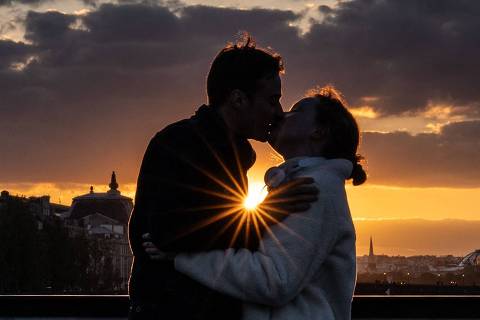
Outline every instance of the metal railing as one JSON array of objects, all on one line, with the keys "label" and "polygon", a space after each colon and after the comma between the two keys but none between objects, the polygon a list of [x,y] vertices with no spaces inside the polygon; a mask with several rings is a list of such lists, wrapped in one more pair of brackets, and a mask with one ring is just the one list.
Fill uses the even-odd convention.
[{"label": "metal railing", "polygon": [[[126,318],[128,313],[128,296],[124,295],[2,295],[0,299],[0,318],[17,318],[30,317],[41,318],[58,317],[81,318]],[[439,319],[468,318],[480,318],[480,296],[442,296],[438,295],[432,296],[374,296],[370,295],[366,296],[359,295],[354,297],[352,308],[352,318],[372,319],[377,318],[394,318],[398,319],[417,318],[435,318]]]}]

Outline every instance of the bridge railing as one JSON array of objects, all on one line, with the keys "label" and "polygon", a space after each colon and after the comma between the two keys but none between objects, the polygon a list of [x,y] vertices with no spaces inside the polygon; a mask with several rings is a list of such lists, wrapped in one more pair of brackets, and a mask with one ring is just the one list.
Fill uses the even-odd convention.
[{"label": "bridge railing", "polygon": [[[2,295],[0,299],[0,319],[25,318],[68,318],[72,319],[93,318],[103,319],[108,318],[126,319],[128,312],[128,296],[122,295]],[[480,296],[442,296],[438,295],[432,296],[414,296],[410,295],[392,296],[359,295],[354,297],[352,308],[352,319],[373,319],[377,318],[388,319],[410,319],[414,318],[445,319],[480,319]]]}]

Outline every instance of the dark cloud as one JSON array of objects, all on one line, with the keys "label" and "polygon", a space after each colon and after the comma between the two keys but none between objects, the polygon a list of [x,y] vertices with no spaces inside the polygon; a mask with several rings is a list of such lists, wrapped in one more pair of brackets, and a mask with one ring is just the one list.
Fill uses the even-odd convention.
[{"label": "dark cloud", "polygon": [[[277,34],[295,36],[297,31],[288,25],[288,21],[297,17],[291,12],[260,10],[243,11],[231,9],[218,9],[200,6],[184,8],[179,16],[166,7],[146,4],[120,5],[107,4],[84,16],[77,16],[54,12],[39,13],[30,11],[25,20],[26,38],[32,45],[0,42],[1,54],[9,57],[0,70],[0,82],[5,90],[0,91],[0,125],[2,137],[0,165],[2,169],[0,181],[50,181],[103,182],[103,175],[115,168],[127,182],[135,181],[140,161],[149,138],[168,123],[188,116],[201,104],[205,102],[204,79],[212,57],[241,29],[246,28],[262,38],[275,38]],[[12,62],[25,63],[21,71],[11,69]]]},{"label": "dark cloud", "polygon": [[378,184],[404,186],[411,187],[415,186],[426,187],[445,187],[449,186],[460,187],[480,187],[480,171],[478,167],[480,160],[480,121],[467,121],[445,125],[439,134],[424,134],[412,135],[406,132],[382,133],[364,133],[363,138],[362,153],[367,156],[369,176],[370,182]]},{"label": "dark cloud", "polygon": [[87,5],[92,7],[96,7],[97,5],[98,0],[82,0],[83,3]]},{"label": "dark cloud", "polygon": [[37,51],[36,49],[31,46],[27,45],[23,43],[19,43],[12,41],[8,40],[0,41],[0,70],[8,68],[11,64],[16,62],[25,60],[28,55],[33,53]]},{"label": "dark cloud", "polygon": [[0,6],[12,5],[19,4],[37,5],[41,3],[50,1],[52,0],[0,0]]},{"label": "dark cloud", "polygon": [[[472,87],[475,75],[479,73],[477,19],[480,2],[468,1],[353,1],[341,4],[338,8],[318,8],[326,18],[303,37],[289,24],[302,17],[290,11],[257,9],[241,10],[202,6],[158,5],[148,2],[141,4],[104,4],[85,15],[71,15],[58,12],[30,12],[25,19],[27,44],[0,40],[0,132],[1,136],[0,181],[61,181],[101,183],[106,172],[116,169],[126,182],[134,182],[145,147],[151,135],[170,122],[190,115],[196,107],[205,101],[204,82],[212,57],[240,30],[249,30],[261,45],[269,45],[286,57],[287,71],[285,78],[285,107],[301,96],[310,86],[329,82],[338,85],[354,105],[364,104],[362,96],[379,97],[373,104],[381,113],[390,114],[422,111],[428,101],[448,102],[455,105],[477,105],[461,112],[470,115],[479,108],[480,92]],[[389,171],[390,158],[376,145],[377,140],[387,145],[406,140],[402,147],[408,151],[423,140],[445,139],[461,132],[452,125],[445,128],[441,135],[412,136],[396,133],[388,135],[370,134],[365,135],[365,152],[370,161],[371,181],[389,184],[450,185],[475,185],[471,178],[476,175],[452,165],[457,163],[474,168],[472,159],[480,160],[478,153],[465,153],[453,142],[447,143],[449,152],[458,152],[459,159],[451,158],[450,162],[458,176],[441,180],[412,174],[400,179],[396,174],[399,169],[416,167],[414,161]],[[437,164],[432,172],[446,169]]]},{"label": "dark cloud", "polygon": [[48,49],[54,49],[55,47],[64,47],[66,43],[70,30],[69,26],[76,21],[76,16],[69,15],[54,11],[51,11],[43,13],[39,13],[32,11],[27,13],[26,22],[26,29],[25,38],[39,45]]},{"label": "dark cloud", "polygon": [[480,64],[478,60],[480,53],[480,18],[480,1],[431,0],[409,1],[383,0],[359,0],[342,2],[337,9],[327,10],[324,6],[319,9],[326,17],[322,24],[315,24],[305,39],[306,49],[296,67],[307,72],[300,84],[304,85],[315,79],[336,84],[343,89],[353,104],[361,105],[366,103],[360,99],[365,96],[379,97],[378,101],[370,103],[383,113],[392,114],[422,110],[430,102],[448,101],[454,105],[470,105],[480,101],[480,93],[474,85],[480,72]]}]

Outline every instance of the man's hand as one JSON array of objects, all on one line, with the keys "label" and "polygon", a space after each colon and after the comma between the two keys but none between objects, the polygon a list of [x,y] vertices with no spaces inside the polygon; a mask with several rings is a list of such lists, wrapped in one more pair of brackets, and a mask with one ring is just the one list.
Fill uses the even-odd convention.
[{"label": "man's hand", "polygon": [[158,249],[152,241],[151,235],[148,233],[146,233],[142,235],[143,242],[142,243],[142,247],[143,245],[145,251],[150,258],[150,259],[159,261],[174,260],[175,256],[174,254],[170,253],[164,252]]},{"label": "man's hand", "polygon": [[309,177],[302,177],[293,179],[285,183],[280,184],[278,187],[270,189],[267,196],[260,206],[264,206],[267,211],[270,211],[272,207],[281,212],[286,214],[291,213],[307,211],[310,207],[312,202],[318,200],[319,189],[314,185],[314,179]]}]

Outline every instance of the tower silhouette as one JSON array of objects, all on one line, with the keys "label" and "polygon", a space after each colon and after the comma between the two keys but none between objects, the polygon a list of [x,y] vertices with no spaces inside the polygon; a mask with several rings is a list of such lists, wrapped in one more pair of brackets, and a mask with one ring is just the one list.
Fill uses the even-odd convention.
[{"label": "tower silhouette", "polygon": [[370,244],[369,253],[369,257],[374,257],[373,243],[372,238],[370,235]]},{"label": "tower silhouette", "polygon": [[370,236],[370,244],[368,260],[368,271],[371,272],[376,271],[376,259],[374,253],[372,236]]}]

